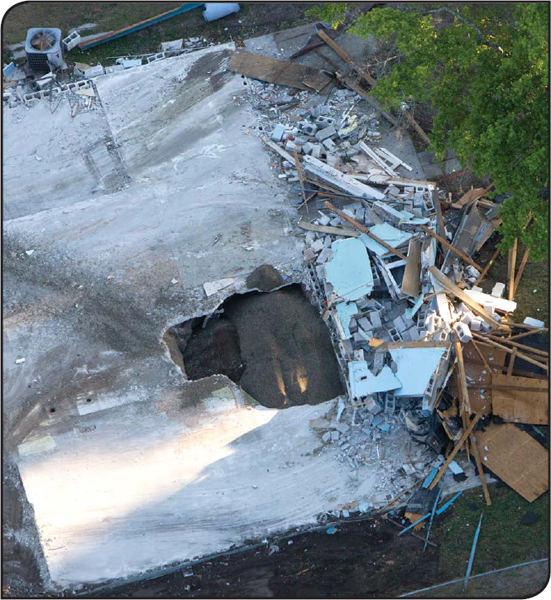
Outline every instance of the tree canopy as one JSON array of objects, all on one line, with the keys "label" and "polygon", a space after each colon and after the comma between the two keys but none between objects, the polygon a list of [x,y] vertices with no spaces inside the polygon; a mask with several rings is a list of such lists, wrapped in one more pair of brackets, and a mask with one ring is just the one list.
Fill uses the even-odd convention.
[{"label": "tree canopy", "polygon": [[434,4],[415,4],[405,11],[380,7],[362,15],[355,3],[329,3],[312,10],[312,14],[335,25],[352,16],[349,33],[385,39],[392,44],[396,57],[371,92],[381,102],[397,107],[403,102],[426,103],[433,113],[433,125],[429,137],[439,156],[448,148],[453,149],[462,164],[469,167],[479,177],[490,176],[495,186],[495,194],[508,194],[502,210],[502,248],[510,247],[515,237],[530,248],[535,259],[547,257],[548,242],[549,128],[548,85],[548,45],[549,7],[547,3],[521,2],[517,3]]}]

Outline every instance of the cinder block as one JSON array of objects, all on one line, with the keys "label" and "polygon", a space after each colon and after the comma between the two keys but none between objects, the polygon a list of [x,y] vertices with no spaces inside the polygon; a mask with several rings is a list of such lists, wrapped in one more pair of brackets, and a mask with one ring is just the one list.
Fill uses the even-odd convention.
[{"label": "cinder block", "polygon": [[470,329],[465,323],[459,322],[454,325],[453,328],[460,342],[466,344],[472,340],[472,335]]},{"label": "cinder block", "polygon": [[333,125],[329,125],[329,126],[324,128],[324,129],[319,130],[315,135],[316,139],[321,142],[335,135],[336,135],[336,131]]},{"label": "cinder block", "polygon": [[274,141],[278,142],[282,140],[283,134],[285,133],[286,129],[285,125],[279,124],[274,128],[274,129],[271,135],[271,139]]},{"label": "cinder block", "polygon": [[491,292],[491,295],[498,298],[504,297],[503,296],[505,289],[505,284],[501,282],[497,282],[494,286]]},{"label": "cinder block", "polygon": [[71,50],[80,43],[81,37],[78,32],[74,32],[62,40],[62,44],[64,48],[65,52],[69,52]]}]

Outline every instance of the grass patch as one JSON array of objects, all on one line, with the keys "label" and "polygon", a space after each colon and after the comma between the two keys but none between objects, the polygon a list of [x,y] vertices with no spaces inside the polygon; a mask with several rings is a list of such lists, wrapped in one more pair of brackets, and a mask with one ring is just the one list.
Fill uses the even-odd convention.
[{"label": "grass patch", "polygon": [[[465,575],[474,535],[482,511],[484,515],[473,567],[473,573],[479,573],[548,556],[549,532],[548,493],[544,494],[530,504],[509,487],[497,487],[493,485],[489,487],[493,506],[487,507],[480,487],[466,492],[455,502],[454,507],[443,521],[436,526],[434,536],[440,545],[440,571],[451,580]],[[539,520],[530,526],[521,523],[522,516],[532,513],[539,515]]]},{"label": "grass patch", "polygon": [[[114,62],[106,57],[158,52],[159,43],[182,38],[203,37],[210,43],[230,42],[312,22],[311,18],[305,17],[305,12],[313,5],[306,3],[240,3],[240,12],[209,23],[204,20],[200,7],[124,37],[85,51],[76,48],[67,55],[67,62],[101,63],[107,65]],[[5,16],[2,27],[4,44],[22,43],[26,36],[27,29],[35,26],[60,28],[65,37],[70,30],[86,23],[96,23],[96,28],[82,31],[83,36],[103,33],[123,28],[180,6],[182,2],[29,2],[15,5]]]}]

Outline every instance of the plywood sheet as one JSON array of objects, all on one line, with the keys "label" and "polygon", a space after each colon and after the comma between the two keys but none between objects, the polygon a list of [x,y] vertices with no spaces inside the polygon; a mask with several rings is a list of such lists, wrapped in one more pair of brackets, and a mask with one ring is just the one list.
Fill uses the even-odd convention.
[{"label": "plywood sheet", "polygon": [[548,489],[548,465],[549,461],[548,452],[545,448],[526,433],[511,423],[497,424],[491,423],[484,432],[476,432],[482,462],[487,468],[528,501],[532,502]]},{"label": "plywood sheet", "polygon": [[284,61],[245,51],[237,51],[232,54],[227,68],[231,71],[246,75],[253,78],[304,90],[321,92],[332,80],[328,75],[317,69],[305,66],[288,61]]},{"label": "plywood sheet", "polygon": [[[490,386],[492,382],[492,374],[485,366],[482,362],[472,343],[472,341],[467,344],[463,345],[463,354],[465,366],[465,371],[468,385],[472,384]],[[493,391],[488,388],[468,388],[471,411],[475,413],[491,414],[492,410],[492,398]],[[478,345],[479,350],[488,362],[490,366],[494,366],[501,368],[505,360],[506,352],[502,349]],[[450,392],[455,395],[458,395],[456,380],[452,377],[450,381]]]},{"label": "plywood sheet", "polygon": [[[492,383],[496,386],[505,386],[501,388],[492,390],[492,397],[493,413],[508,422],[517,422],[529,424],[549,424],[548,399],[548,384],[547,380],[504,375],[495,373],[492,378]],[[516,389],[507,386],[512,386],[528,388],[534,388],[534,391]]]}]

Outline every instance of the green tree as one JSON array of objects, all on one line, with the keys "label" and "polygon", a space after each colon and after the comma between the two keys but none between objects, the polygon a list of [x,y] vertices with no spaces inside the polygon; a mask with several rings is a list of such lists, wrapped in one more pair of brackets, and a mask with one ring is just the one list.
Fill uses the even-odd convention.
[{"label": "green tree", "polygon": [[[515,237],[531,249],[533,258],[537,260],[547,256],[548,240],[548,187],[549,183],[548,54],[549,7],[547,3],[523,2],[500,4],[479,3],[458,5],[430,4],[411,5],[406,11],[383,8],[362,14],[356,3],[326,4],[312,10],[312,14],[333,24],[351,21],[350,33],[361,36],[371,35],[391,42],[398,57],[370,93],[389,106],[399,107],[402,102],[424,103],[432,109],[433,121],[429,136],[438,155],[451,147],[464,166],[469,166],[477,176],[491,176],[497,194],[510,194],[502,209],[502,248],[510,247]],[[525,228],[529,216],[531,220],[529,227]]]}]

